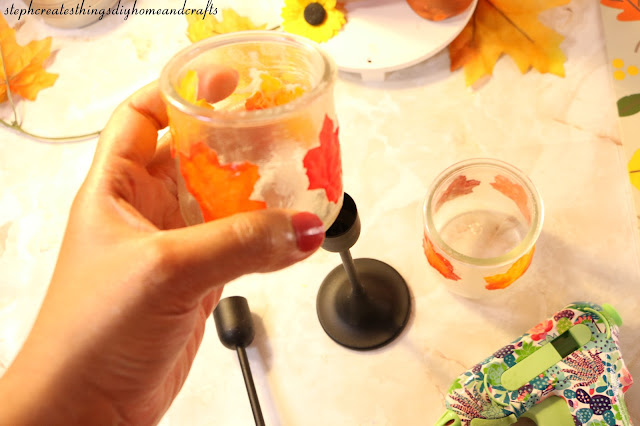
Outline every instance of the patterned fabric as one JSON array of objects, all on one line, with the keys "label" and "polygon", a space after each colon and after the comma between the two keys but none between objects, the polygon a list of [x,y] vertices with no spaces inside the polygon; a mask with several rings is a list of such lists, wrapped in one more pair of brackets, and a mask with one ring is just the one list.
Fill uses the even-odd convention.
[{"label": "patterned fabric", "polygon": [[[614,321],[607,317],[600,305],[579,302],[568,306],[534,327],[518,339],[500,349],[483,361],[456,378],[450,388],[446,400],[446,407],[458,415],[464,426],[469,426],[472,419],[498,419],[513,414],[518,418],[538,403],[551,396],[561,397],[565,400],[576,426],[627,426],[631,424],[626,408],[620,400],[632,383],[632,378],[622,358],[618,342],[618,328]],[[589,342],[517,390],[509,391],[502,386],[501,379],[503,373],[523,360],[573,326],[584,323],[589,328],[593,336]]]}]

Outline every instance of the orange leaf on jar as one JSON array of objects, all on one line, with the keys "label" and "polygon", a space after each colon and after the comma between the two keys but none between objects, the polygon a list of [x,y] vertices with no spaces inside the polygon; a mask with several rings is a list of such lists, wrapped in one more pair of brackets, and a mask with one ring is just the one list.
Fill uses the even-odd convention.
[{"label": "orange leaf on jar", "polygon": [[283,84],[282,81],[268,74],[264,73],[260,75],[261,81],[260,89],[247,98],[245,102],[245,108],[247,111],[264,109],[273,107],[283,105],[302,95],[305,91],[300,87],[290,88]]},{"label": "orange leaf on jar", "polygon": [[229,216],[236,213],[257,210],[267,208],[264,201],[251,200],[250,197],[259,178],[258,166],[247,162],[220,165],[216,152],[203,142],[192,144],[189,157],[179,153],[180,161],[180,170],[188,190],[198,202],[205,221],[209,221]]},{"label": "orange leaf on jar", "polygon": [[425,234],[423,242],[423,246],[424,252],[428,261],[431,266],[435,269],[444,277],[451,280],[457,281],[461,279],[458,275],[454,273],[454,269],[452,264],[440,254],[436,252],[432,243]]},{"label": "orange leaf on jar", "polygon": [[495,181],[491,183],[492,187],[514,201],[516,205],[527,222],[527,223],[531,223],[531,215],[528,206],[528,198],[525,189],[519,184],[513,182],[501,175],[497,175],[494,179]]},{"label": "orange leaf on jar", "polygon": [[44,70],[44,62],[50,57],[51,37],[40,40],[34,40],[23,46],[19,45],[16,40],[15,30],[10,27],[2,15],[0,15],[0,103],[8,99],[7,83],[12,94],[20,96],[25,99],[33,101],[41,90],[52,86],[58,78],[57,74],[49,73]]},{"label": "orange leaf on jar", "polygon": [[485,288],[489,290],[503,289],[506,288],[512,284],[526,272],[531,263],[535,249],[535,245],[529,252],[520,258],[504,273],[483,278],[487,284]]}]

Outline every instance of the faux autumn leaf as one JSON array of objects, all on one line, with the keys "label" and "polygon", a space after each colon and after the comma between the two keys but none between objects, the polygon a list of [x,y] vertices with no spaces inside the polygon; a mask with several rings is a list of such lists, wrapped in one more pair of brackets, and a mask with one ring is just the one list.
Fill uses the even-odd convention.
[{"label": "faux autumn leaf", "polygon": [[[178,94],[186,101],[197,106],[211,109],[215,108],[203,99],[198,99],[198,88],[199,82],[197,72],[194,70],[188,70],[182,79],[180,80],[176,89]],[[178,149],[178,144],[180,139],[177,135],[173,134],[173,126],[170,126],[173,136],[171,139],[171,152],[173,157]]]},{"label": "faux autumn leaf", "polygon": [[439,198],[436,203],[434,208],[436,213],[444,203],[451,200],[463,195],[472,193],[474,187],[480,185],[480,181],[472,179],[468,181],[465,175],[457,176],[445,191]]},{"label": "faux autumn leaf", "polygon": [[337,203],[342,193],[342,172],[339,141],[338,136],[339,128],[333,129],[333,123],[331,119],[325,115],[322,129],[319,136],[320,142],[320,146],[309,150],[305,156],[303,163],[307,171],[307,175],[309,179],[309,185],[308,189],[324,189],[326,193],[327,198],[330,202]]},{"label": "faux autumn leaf", "polygon": [[566,58],[559,46],[563,37],[540,23],[537,18],[538,14],[544,10],[569,3],[569,0],[479,0],[473,16],[461,33],[449,46],[452,72],[464,66],[466,84],[471,85],[484,75],[491,75],[496,62],[502,54],[507,54],[513,58],[523,74],[532,67],[543,73],[551,73],[564,77],[564,63]]},{"label": "faux autumn leaf", "polygon": [[247,111],[264,109],[285,104],[302,95],[305,91],[300,87],[289,88],[283,84],[282,81],[265,73],[260,75],[261,80],[260,89],[247,98],[245,102],[245,108]]},{"label": "faux autumn leaf", "polygon": [[601,4],[609,7],[618,9],[622,9],[622,12],[617,16],[617,20],[622,21],[633,21],[640,20],[640,2],[637,0],[601,0]]},{"label": "faux autumn leaf", "polygon": [[199,203],[205,222],[232,215],[236,213],[262,209],[266,208],[266,202],[249,199],[254,189],[255,184],[259,178],[258,167],[248,162],[220,165],[216,152],[208,147],[203,141],[192,145],[190,156],[185,156],[180,152],[180,168],[188,190]]},{"label": "faux autumn leaf", "polygon": [[504,273],[488,277],[484,277],[484,281],[488,284],[484,287],[489,290],[503,289],[509,286],[525,273],[530,265],[535,249],[535,245],[530,251],[519,259]]},{"label": "faux autumn leaf", "polygon": [[33,40],[23,47],[17,43],[14,29],[10,28],[4,17],[0,15],[0,103],[8,99],[7,82],[11,93],[32,101],[35,100],[39,91],[54,84],[59,75],[46,72],[42,66],[50,54],[51,36],[41,40]]},{"label": "faux autumn leaf", "polygon": [[527,223],[531,223],[531,215],[527,206],[528,202],[527,195],[523,187],[519,184],[512,182],[507,178],[501,175],[496,175],[494,179],[496,181],[491,183],[492,187],[514,201]]},{"label": "faux autumn leaf", "polygon": [[266,28],[266,24],[257,26],[253,24],[249,18],[237,14],[233,9],[228,8],[221,11],[222,15],[219,21],[214,15],[208,14],[203,18],[202,14],[193,14],[185,15],[188,23],[187,34],[191,42],[196,42],[215,35],[232,32],[247,30],[260,30]]},{"label": "faux autumn leaf", "polygon": [[430,265],[446,278],[452,280],[457,281],[461,279],[459,276],[454,273],[454,269],[452,264],[440,254],[436,252],[433,245],[425,234],[423,242],[423,248],[427,259]]}]

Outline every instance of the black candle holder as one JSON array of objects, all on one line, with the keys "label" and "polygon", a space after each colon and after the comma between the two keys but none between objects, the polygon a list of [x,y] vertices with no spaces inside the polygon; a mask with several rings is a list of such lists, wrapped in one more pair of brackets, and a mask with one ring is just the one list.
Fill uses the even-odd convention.
[{"label": "black candle holder", "polygon": [[213,312],[213,316],[219,338],[223,345],[229,349],[236,350],[238,357],[256,426],[263,426],[265,425],[258,397],[245,348],[249,346],[253,340],[255,335],[251,313],[246,298],[239,296],[234,296],[221,299]]},{"label": "black candle holder", "polygon": [[358,350],[368,350],[382,347],[390,342],[401,333],[407,323],[411,308],[410,294],[406,283],[400,274],[391,266],[375,259],[363,258],[353,260],[349,250],[358,240],[361,226],[356,205],[353,199],[345,192],[342,208],[336,220],[326,232],[323,249],[340,254],[343,263],[331,271],[324,280],[317,295],[317,312],[320,323],[327,334],[336,342],[345,347]]}]

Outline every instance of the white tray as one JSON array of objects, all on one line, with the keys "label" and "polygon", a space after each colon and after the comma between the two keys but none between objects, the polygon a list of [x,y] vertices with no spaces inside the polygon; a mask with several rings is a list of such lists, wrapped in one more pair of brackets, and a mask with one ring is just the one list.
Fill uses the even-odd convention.
[{"label": "white tray", "polygon": [[359,73],[364,81],[383,81],[387,72],[405,68],[420,62],[434,55],[447,46],[463,29],[475,10],[477,0],[474,0],[467,10],[457,16],[438,22],[426,20],[415,13],[405,0],[362,0],[348,3],[345,5],[347,22],[338,34],[322,45],[334,58],[340,71]]}]

